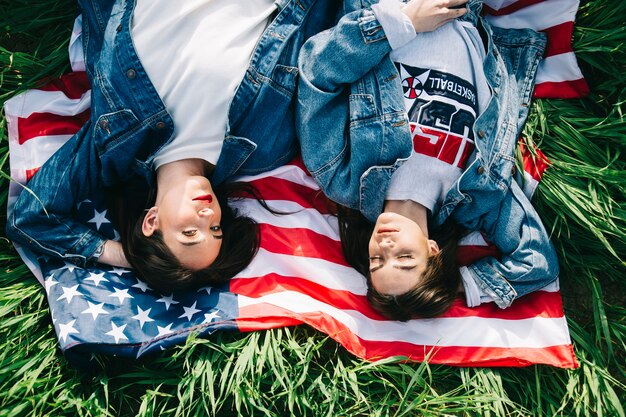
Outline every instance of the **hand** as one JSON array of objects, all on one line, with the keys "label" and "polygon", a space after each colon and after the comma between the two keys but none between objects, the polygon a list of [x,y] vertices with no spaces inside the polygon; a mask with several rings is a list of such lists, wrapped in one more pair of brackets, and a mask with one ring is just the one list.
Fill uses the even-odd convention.
[{"label": "hand", "polygon": [[104,246],[104,250],[101,256],[99,257],[98,262],[109,265],[128,268],[132,268],[128,262],[123,251],[121,243],[111,240],[107,240]]},{"label": "hand", "polygon": [[402,12],[409,17],[414,27],[416,32],[427,32],[432,31],[452,20],[465,14],[467,8],[451,8],[465,4],[467,0],[411,0],[402,8]]}]

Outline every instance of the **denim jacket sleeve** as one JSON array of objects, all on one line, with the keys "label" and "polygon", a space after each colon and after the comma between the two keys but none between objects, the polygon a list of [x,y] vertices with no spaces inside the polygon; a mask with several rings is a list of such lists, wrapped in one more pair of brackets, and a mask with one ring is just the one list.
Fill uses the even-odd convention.
[{"label": "denim jacket sleeve", "polygon": [[[380,23],[371,9],[362,9],[348,13],[342,17],[334,28],[321,32],[307,40],[299,54],[299,73],[296,120],[303,161],[311,174],[321,186],[325,194],[335,202],[356,209],[360,207],[360,178],[372,166],[394,164],[398,156],[390,152],[386,155],[384,149],[398,148],[393,146],[385,146],[385,140],[390,140],[385,126],[380,128],[380,134],[367,136],[352,134],[352,127],[367,124],[374,125],[389,121],[387,116],[382,116],[375,108],[375,98],[359,87],[360,83],[367,83],[371,78],[375,83],[378,77],[373,75],[374,69],[386,64],[387,78],[397,84],[397,71],[388,58],[391,48]],[[408,157],[410,146],[403,142],[404,158]],[[410,136],[406,123],[401,127],[407,130],[405,139]],[[396,116],[404,120],[403,109]]]},{"label": "denim jacket sleeve", "polygon": [[[506,308],[517,298],[544,287],[558,277],[559,271],[558,261],[555,250],[537,213],[514,180],[497,209],[483,212],[480,218],[474,218],[466,222],[464,226],[474,229],[483,229],[488,240],[495,244],[502,254],[501,258],[489,257],[479,260],[468,266],[468,271],[483,291],[491,296],[500,308]],[[460,219],[459,215],[454,218]]]},{"label": "denim jacket sleeve", "polygon": [[78,202],[90,197],[91,191],[99,187],[100,179],[97,152],[88,136],[90,121],[83,128],[55,153],[49,159],[29,182],[18,198],[7,222],[7,236],[12,240],[48,255],[64,259],[83,268],[90,261],[96,261],[92,257],[104,243],[106,239],[75,218],[74,211]]}]

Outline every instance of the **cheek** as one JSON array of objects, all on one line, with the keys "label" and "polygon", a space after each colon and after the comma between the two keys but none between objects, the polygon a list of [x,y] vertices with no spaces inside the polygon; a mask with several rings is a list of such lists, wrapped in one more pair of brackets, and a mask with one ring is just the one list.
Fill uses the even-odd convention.
[{"label": "cheek", "polygon": [[369,256],[374,256],[376,253],[378,249],[378,245],[372,234],[368,242],[368,252]]}]

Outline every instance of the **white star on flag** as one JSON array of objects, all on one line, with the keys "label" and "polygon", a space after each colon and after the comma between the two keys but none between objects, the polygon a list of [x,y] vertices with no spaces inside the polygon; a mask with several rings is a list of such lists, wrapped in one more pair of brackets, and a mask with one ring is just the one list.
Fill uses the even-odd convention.
[{"label": "white star on flag", "polygon": [[213,320],[213,319],[221,317],[219,315],[219,314],[218,310],[214,310],[213,312],[207,313],[204,314],[205,318],[203,324],[211,323]]},{"label": "white star on flag", "polygon": [[127,269],[120,267],[113,267],[110,272],[113,273],[114,273],[120,276],[126,273],[128,273],[131,271]]},{"label": "white star on flag", "polygon": [[142,329],[144,324],[147,322],[153,322],[154,320],[148,316],[151,311],[151,308],[146,309],[148,310],[144,310],[140,307],[138,306],[137,305],[138,311],[137,315],[131,317],[134,319],[138,320],[140,323],[140,328]]},{"label": "white star on flag", "polygon": [[44,287],[46,291],[47,295],[49,295],[49,292],[52,287],[57,284],[59,283],[53,279],[54,275],[55,274],[51,274],[44,282]]},{"label": "white star on flag", "polygon": [[59,338],[63,340],[65,343],[69,334],[77,334],[80,332],[73,327],[76,320],[73,320],[65,324],[59,324]]},{"label": "white star on flag", "polygon": [[192,306],[188,307],[183,306],[183,308],[185,312],[180,316],[178,317],[181,318],[186,317],[188,321],[190,321],[192,317],[192,316],[201,311],[202,310],[196,309],[197,300],[196,302],[194,302]]},{"label": "white star on flag", "polygon": [[162,296],[162,298],[158,299],[157,302],[160,302],[165,303],[166,307],[166,311],[169,310],[170,305],[174,304],[178,304],[179,302],[173,300],[173,294],[168,295],[170,296]]},{"label": "white star on flag", "polygon": [[151,291],[151,289],[148,285],[148,284],[138,279],[137,278],[137,283],[132,286],[133,288],[137,288],[141,290],[143,292],[145,292],[150,289]]},{"label": "white star on flag", "polygon": [[206,287],[202,287],[197,290],[198,293],[203,291],[207,291],[206,292],[209,296],[213,288],[209,286],[204,286]]},{"label": "white star on flag", "polygon": [[78,268],[77,266],[71,263],[67,262],[64,261],[64,266],[58,269],[61,270],[66,269],[71,273],[75,272],[74,271],[74,269]]},{"label": "white star on flag", "polygon": [[128,294],[129,289],[120,289],[113,287],[114,291],[114,293],[109,295],[109,297],[117,297],[120,305],[123,304],[124,300],[126,299],[130,299],[135,298]]},{"label": "white star on flag", "polygon": [[173,333],[173,332],[171,329],[171,327],[173,323],[171,323],[164,327],[162,327],[157,325],[158,334],[157,337],[164,336]]},{"label": "white star on flag", "polygon": [[72,300],[74,296],[84,295],[76,290],[79,286],[80,285],[76,285],[72,287],[62,287],[63,289],[63,295],[62,295],[56,300],[59,301],[63,299],[67,300],[68,305]]},{"label": "white star on flag", "polygon": [[115,338],[115,343],[119,343],[120,339],[124,339],[128,340],[128,339],[123,332],[127,324],[123,324],[123,325],[118,327],[115,323],[111,322],[112,328],[112,330],[104,334],[111,336]]},{"label": "white star on flag", "polygon": [[85,281],[93,281],[96,287],[98,287],[101,282],[108,282],[109,280],[105,278],[104,277],[105,273],[104,272],[100,273],[89,272],[89,274],[90,274],[88,278],[85,278]]},{"label": "white star on flag", "polygon": [[103,308],[104,304],[105,303],[95,304],[88,301],[87,304],[88,302],[89,307],[85,310],[80,313],[83,314],[91,314],[94,320],[101,314],[110,314]]},{"label": "white star on flag", "polygon": [[106,223],[110,223],[110,221],[106,218],[107,210],[105,210],[102,212],[98,212],[98,211],[94,209],[94,217],[87,222],[91,223],[95,223],[96,225],[97,230],[99,230],[102,224]]}]

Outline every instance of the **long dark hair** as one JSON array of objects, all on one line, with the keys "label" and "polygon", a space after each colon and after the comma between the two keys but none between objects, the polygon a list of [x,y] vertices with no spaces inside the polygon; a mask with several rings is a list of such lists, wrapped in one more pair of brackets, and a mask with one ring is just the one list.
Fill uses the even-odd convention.
[{"label": "long dark hair", "polygon": [[209,267],[194,271],[183,266],[168,248],[163,239],[162,234],[158,231],[149,237],[143,235],[142,224],[147,208],[153,207],[156,197],[156,188],[149,189],[143,180],[138,179],[109,190],[109,206],[112,211],[113,220],[120,233],[121,241],[126,258],[142,279],[154,289],[163,292],[177,291],[206,285],[217,286],[225,284],[235,275],[246,267],[257,253],[260,242],[260,229],[257,223],[251,218],[241,214],[234,208],[229,205],[227,201],[248,196],[256,198],[265,208],[271,211],[256,189],[251,184],[240,182],[225,183],[213,190],[222,211],[221,225],[223,237],[219,255]]},{"label": "long dark hair", "polygon": [[341,243],[344,256],[349,264],[366,277],[368,289],[367,298],[371,306],[380,313],[390,319],[405,321],[415,317],[435,317],[441,315],[450,308],[455,299],[461,279],[456,256],[458,240],[463,233],[463,229],[451,221],[446,222],[442,227],[432,230],[430,237],[437,242],[440,249],[439,253],[429,258],[426,268],[418,284],[405,293],[397,295],[383,294],[375,290],[371,283],[369,268],[368,243],[373,232],[374,225],[365,218],[360,212],[342,207],[338,207],[338,215]]}]

